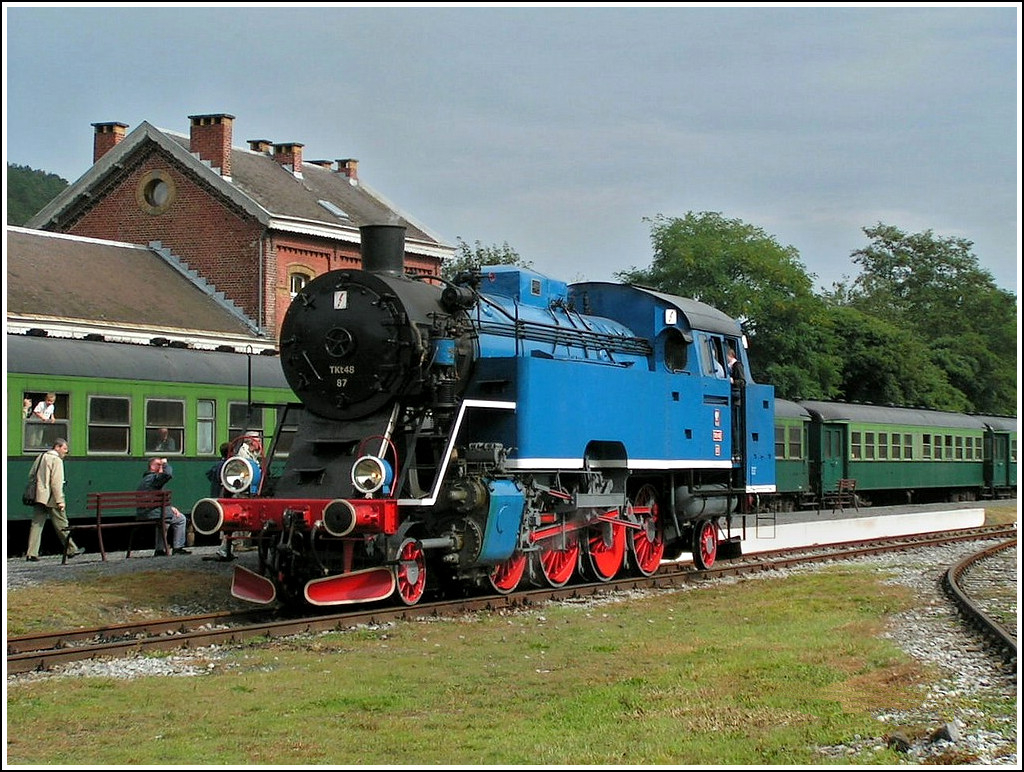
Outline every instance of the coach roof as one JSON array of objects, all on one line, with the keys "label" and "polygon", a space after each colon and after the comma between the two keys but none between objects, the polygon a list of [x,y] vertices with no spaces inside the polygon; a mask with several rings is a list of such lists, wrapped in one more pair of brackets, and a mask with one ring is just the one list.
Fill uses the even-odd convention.
[{"label": "coach roof", "polygon": [[800,404],[821,420],[831,422],[845,422],[861,424],[885,424],[891,426],[902,425],[941,428],[972,429],[984,429],[984,423],[979,417],[919,408],[904,408],[862,404],[813,401],[802,401]]},{"label": "coach roof", "polygon": [[166,381],[220,385],[246,385],[251,370],[253,386],[288,389],[278,357],[262,355],[248,357],[242,354],[158,346],[7,334],[6,338],[8,371],[14,373],[133,380]]}]

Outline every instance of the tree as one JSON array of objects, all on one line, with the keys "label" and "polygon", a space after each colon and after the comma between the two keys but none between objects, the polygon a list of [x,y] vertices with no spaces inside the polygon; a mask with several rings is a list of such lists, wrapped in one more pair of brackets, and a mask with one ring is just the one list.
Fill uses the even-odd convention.
[{"label": "tree", "polygon": [[863,230],[872,242],[852,253],[854,262],[862,266],[862,271],[849,288],[838,288],[833,300],[912,332],[922,350],[928,353],[930,361],[944,372],[949,384],[968,399],[967,411],[1016,415],[1017,377],[1017,297],[995,285],[992,274],[980,267],[971,242],[961,238],[936,236],[931,230],[910,235],[895,227],[881,224]]},{"label": "tree", "polygon": [[68,182],[56,175],[31,169],[26,166],[7,164],[7,225],[22,226],[68,186]]},{"label": "tree", "polygon": [[660,215],[650,221],[654,257],[650,268],[625,271],[616,275],[620,280],[703,301],[740,320],[749,342],[748,355],[755,380],[774,384],[778,397],[831,399],[837,394],[840,366],[825,304],[812,292],[812,277],[807,274],[793,246],[784,247],[761,229],[715,212],[689,213],[678,219]]},{"label": "tree", "polygon": [[949,382],[946,372],[930,360],[927,350],[920,346],[916,335],[907,329],[849,307],[836,307],[831,310],[832,328],[841,344],[842,369],[839,391],[845,401],[890,405],[913,406],[957,412],[967,412],[971,406],[970,400]]},{"label": "tree", "polygon": [[472,247],[460,237],[456,237],[457,243],[454,257],[443,264],[441,274],[444,279],[453,280],[458,274],[469,271],[477,271],[483,265],[515,265],[525,268],[532,268],[532,262],[524,261],[514,249],[505,241],[501,246],[495,246],[484,247],[478,239]]}]

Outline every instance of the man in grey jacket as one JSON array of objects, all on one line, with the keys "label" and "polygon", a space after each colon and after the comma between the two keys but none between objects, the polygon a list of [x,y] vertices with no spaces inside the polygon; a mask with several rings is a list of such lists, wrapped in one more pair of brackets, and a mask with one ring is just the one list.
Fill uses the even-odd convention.
[{"label": "man in grey jacket", "polygon": [[[137,510],[138,518],[157,519],[163,517],[167,524],[167,531],[170,536],[173,548],[169,554],[176,555],[188,555],[192,553],[185,548],[187,519],[183,513],[175,507],[169,505],[163,508],[157,507],[150,509],[141,508]],[[152,491],[161,490],[173,477],[173,470],[167,458],[152,458],[136,490],[141,491]],[[163,528],[156,528],[156,546],[154,555],[159,557],[167,554]]]},{"label": "man in grey jacket", "polygon": [[69,449],[67,440],[63,438],[56,438],[52,447],[37,458],[30,473],[35,479],[35,501],[29,534],[26,560],[34,562],[38,560],[43,528],[47,519],[51,519],[66,553],[69,558],[83,553],[85,549],[79,549],[70,536],[66,507],[64,485],[64,459]]}]

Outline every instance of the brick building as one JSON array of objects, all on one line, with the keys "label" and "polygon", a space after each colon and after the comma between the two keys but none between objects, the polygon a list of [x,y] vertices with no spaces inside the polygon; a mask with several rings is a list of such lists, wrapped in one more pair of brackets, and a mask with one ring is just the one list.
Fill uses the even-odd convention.
[{"label": "brick building", "polygon": [[[410,273],[439,274],[442,261],[455,251],[365,185],[359,178],[356,159],[304,161],[302,143],[274,143],[265,139],[249,140],[247,149],[233,146],[234,115],[190,115],[190,133],[186,136],[155,128],[145,121],[129,133],[126,123],[94,123],[94,165],[26,224],[28,228],[153,247],[168,252],[243,311],[264,334],[276,338],[291,298],[310,279],[329,270],[360,265],[359,226],[370,224],[402,224],[406,229],[405,270]],[[160,286],[152,287],[153,302],[159,302]]]}]

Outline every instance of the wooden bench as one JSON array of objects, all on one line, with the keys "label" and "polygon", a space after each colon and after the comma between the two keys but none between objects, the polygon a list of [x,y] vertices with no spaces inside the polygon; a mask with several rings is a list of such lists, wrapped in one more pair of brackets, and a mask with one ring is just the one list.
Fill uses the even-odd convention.
[{"label": "wooden bench", "polygon": [[824,493],[822,497],[822,502],[823,506],[831,505],[833,513],[838,507],[841,512],[845,507],[851,505],[859,512],[859,504],[856,492],[856,487],[857,483],[855,479],[844,478],[837,481],[836,490]]},{"label": "wooden bench", "polygon": [[[162,509],[171,505],[171,491],[163,490],[133,491],[88,492],[86,506],[90,513],[95,515],[95,522],[71,525],[69,530],[96,530],[99,548],[103,562],[107,559],[103,539],[103,531],[107,529],[120,528],[162,528],[166,552],[171,555],[171,547],[167,539],[167,521],[162,517],[148,519],[138,517],[138,509],[151,510],[157,508]],[[131,557],[134,531],[129,534],[125,558]],[[114,513],[122,513],[122,517],[112,521],[103,519]],[[123,517],[125,511],[131,512],[129,517]],[[66,563],[67,557],[66,552],[61,563]]]}]

